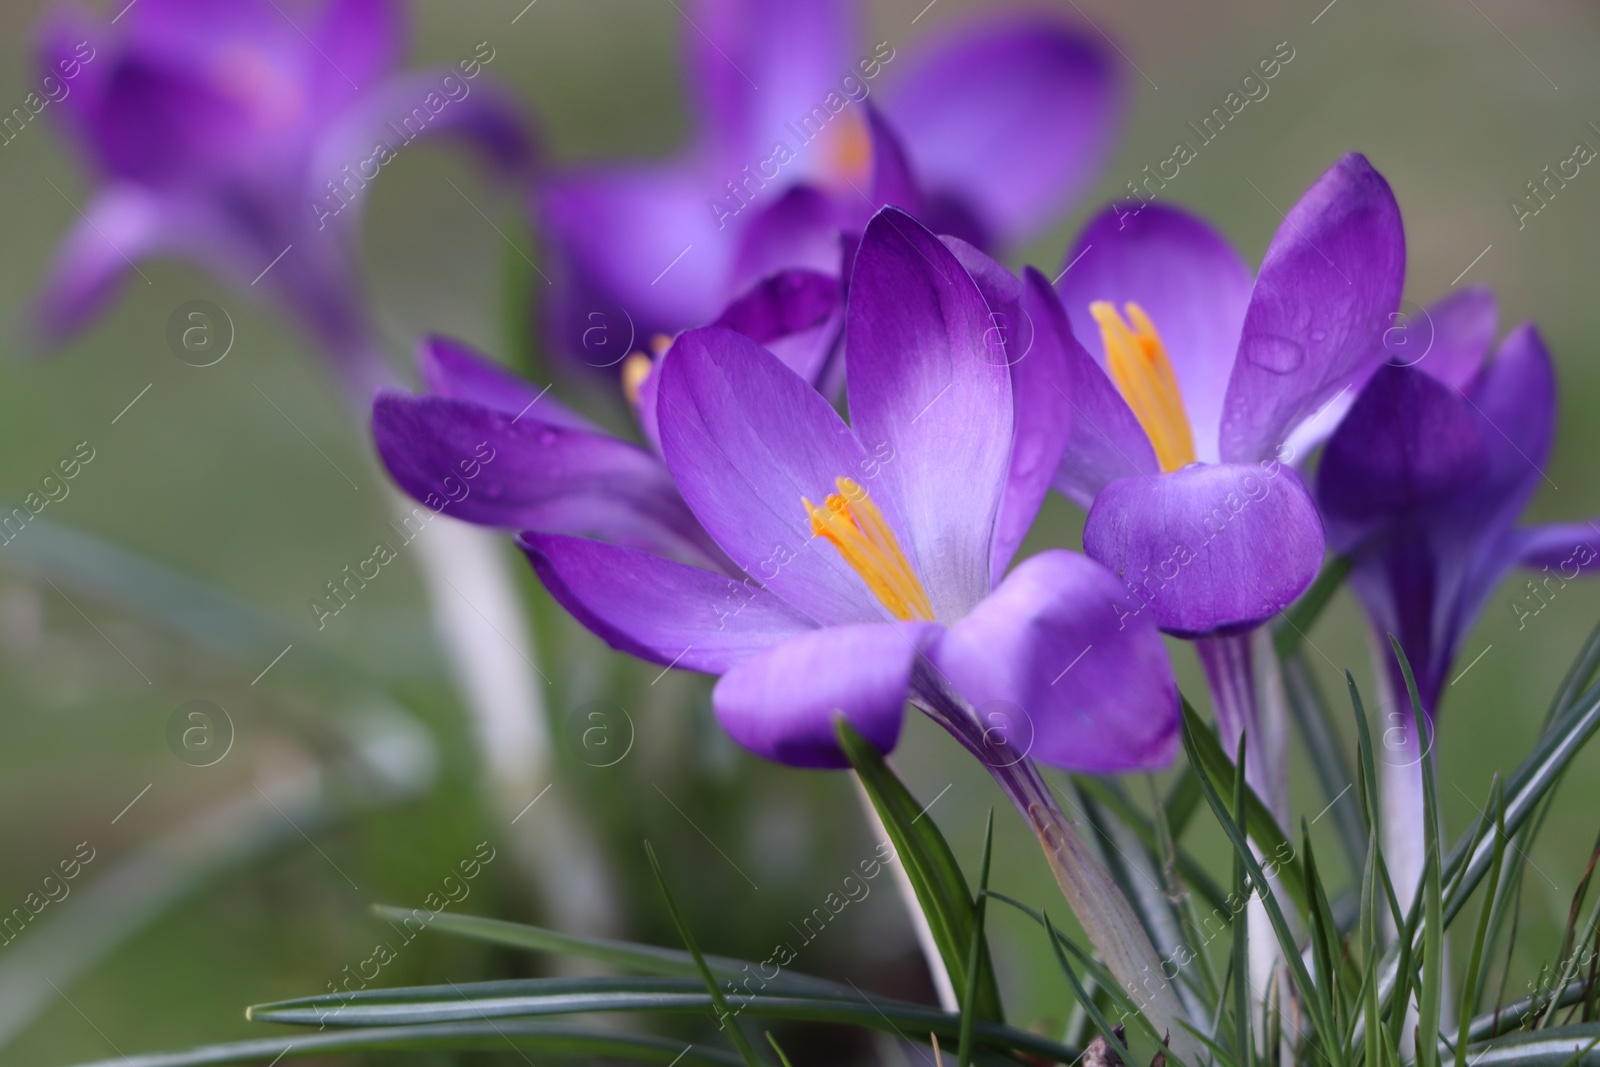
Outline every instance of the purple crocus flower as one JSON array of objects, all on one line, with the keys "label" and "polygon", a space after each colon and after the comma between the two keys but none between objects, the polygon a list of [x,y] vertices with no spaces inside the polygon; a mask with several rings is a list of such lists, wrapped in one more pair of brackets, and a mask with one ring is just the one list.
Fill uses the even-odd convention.
[{"label": "purple crocus flower", "polygon": [[314,8],[257,0],[139,0],[110,24],[75,8],[56,9],[41,36],[40,64],[53,71],[86,40],[94,50],[58,111],[101,184],[80,225],[66,240],[41,296],[38,327],[47,341],[60,342],[101,312],[136,261],[159,254],[189,258],[243,286],[255,285],[289,310],[332,360],[350,394],[363,406],[385,373],[355,268],[355,201],[380,168],[418,137],[446,132],[465,136],[507,172],[527,167],[531,145],[514,108],[478,78],[493,52],[480,49],[453,67],[402,74],[396,68],[404,46],[403,16],[394,0],[327,0]]},{"label": "purple crocus flower", "polygon": [[[1524,629],[1569,580],[1593,574],[1600,559],[1600,527],[1594,522],[1519,527],[1518,519],[1541,482],[1554,434],[1556,399],[1554,367],[1535,327],[1521,324],[1505,338],[1493,360],[1485,362],[1498,327],[1496,301],[1486,289],[1468,289],[1436,303],[1416,331],[1430,330],[1432,342],[1422,358],[1380,368],[1327,444],[1318,472],[1317,493],[1332,547],[1352,559],[1350,581],[1368,613],[1384,661],[1390,714],[1385,725],[1385,802],[1393,813],[1384,825],[1399,828],[1412,861],[1406,886],[1414,885],[1421,863],[1421,762],[1430,748],[1414,731],[1403,678],[1386,636],[1396,635],[1413,670],[1430,734],[1444,689],[1465,636],[1502,578],[1518,564],[1539,572],[1507,603]],[[1392,861],[1405,865],[1398,846]]]},{"label": "purple crocus flower", "polygon": [[852,0],[792,4],[779,0],[700,0],[686,6],[685,61],[698,121],[694,139],[679,155],[661,162],[599,165],[544,183],[535,210],[561,257],[553,316],[559,348],[594,366],[611,366],[626,356],[632,339],[704,324],[735,294],[779,269],[807,269],[842,275],[841,234],[857,235],[876,209],[890,203],[982,248],[1016,244],[1047,223],[1092,181],[1110,146],[1121,96],[1115,66],[1100,38],[1036,15],[1012,16],[954,28],[929,40],[858,45],[859,5]]},{"label": "purple crocus flower", "polygon": [[1124,616],[1154,618],[1165,632],[1197,641],[1229,745],[1249,731],[1251,782],[1268,797],[1286,798],[1283,761],[1267,751],[1260,731],[1248,633],[1292,602],[1313,580],[1325,555],[1323,526],[1306,487],[1286,461],[1326,431],[1385,355],[1378,339],[1399,299],[1404,273],[1404,237],[1399,212],[1386,181],[1359,155],[1348,155],[1326,172],[1288,212],[1255,275],[1221,236],[1194,215],[1159,205],[1116,205],[1092,221],[1070,253],[1059,288],[1072,331],[1085,345],[1071,350],[1073,427],[1055,485],[1088,510],[1084,551],[1123,578],[1128,594]]}]

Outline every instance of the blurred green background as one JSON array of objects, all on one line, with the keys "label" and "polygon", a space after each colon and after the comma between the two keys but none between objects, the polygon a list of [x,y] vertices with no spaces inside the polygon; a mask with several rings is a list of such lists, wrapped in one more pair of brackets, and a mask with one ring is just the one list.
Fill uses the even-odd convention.
[{"label": "blurred green background", "polygon": [[[506,830],[484,805],[476,753],[432,639],[416,574],[392,567],[320,634],[305,604],[345,564],[363,557],[388,516],[380,473],[313,351],[272,311],[176,262],[147,263],[109,317],[55,358],[41,360],[26,342],[27,302],[89,187],[46,115],[0,152],[0,324],[0,498],[16,501],[81,440],[97,455],[43,519],[96,539],[82,544],[35,523],[0,556],[0,913],[20,904],[83,841],[95,851],[68,896],[0,949],[0,1063],[55,1064],[264,1033],[241,1017],[245,1004],[322,991],[391,934],[366,911],[373,901],[416,906],[483,841],[502,844]],[[1507,202],[1600,124],[1600,12],[1587,4],[1524,5],[1505,0],[1347,0],[1276,3],[1068,0],[1062,18],[1090,17],[1130,57],[1128,130],[1094,195],[1016,259],[1052,268],[1081,218],[1159,158],[1283,40],[1296,58],[1163,195],[1211,216],[1256,261],[1288,205],[1342,152],[1361,149],[1390,180],[1406,215],[1409,299],[1426,305],[1458,279],[1495,286],[1506,325],[1536,319],[1553,348],[1562,380],[1559,442],[1532,516],[1547,520],[1600,514],[1599,394],[1600,176],[1585,170],[1520,231]],[[671,940],[638,844],[653,839],[708,949],[760,959],[874,847],[846,776],[791,772],[745,756],[710,723],[704,683],[615,657],[556,612],[519,567],[539,629],[561,793],[609,858],[621,936]],[[658,0],[540,0],[512,25],[525,0],[414,2],[413,63],[451,62],[488,40],[498,53],[490,71],[527,101],[553,162],[668,154],[688,133],[676,47],[686,28],[676,5]],[[525,264],[463,195],[524,244],[520,200],[435,146],[387,166],[369,202],[363,249],[380,323],[399,364],[420,332],[448,331],[515,360]],[[1496,771],[1508,771],[1532,743],[1547,701],[1600,609],[1600,587],[1574,584],[1519,632],[1514,578],[1494,597],[1462,656],[1486,655],[1445,697],[1439,753],[1444,817],[1459,832]],[[1554,947],[1595,835],[1598,753],[1588,752],[1568,780],[1527,879],[1513,996]],[[798,966],[905,996],[930,996],[905,916],[887,880],[801,955]],[[914,716],[896,762],[966,862],[976,863],[985,812],[1005,803],[981,769],[933,726]],[[1032,930],[1003,909],[992,914],[1001,975],[1015,1021],[1062,1020],[1071,1003]],[[546,962],[426,935],[402,950],[375,985],[546,973]],[[237,345],[221,364],[198,370],[174,359],[163,338],[169,314],[197,297],[223,305],[237,326]],[[1370,678],[1365,625],[1346,593],[1315,629],[1312,662],[1329,694],[1341,693],[1340,668]],[[237,733],[227,756],[208,768],[181,763],[166,742],[173,709],[195,698],[225,707]],[[999,812],[995,886],[1063,911],[1035,844],[1009,811]],[[638,735],[629,757],[606,769],[586,765],[569,735],[575,709],[597,698],[625,707]],[[913,54],[926,31],[991,5],[959,0],[873,2],[872,36]],[[16,0],[0,9],[0,101],[21,101],[33,79],[28,50],[40,0]],[[528,920],[541,917],[527,884],[500,858],[487,866],[458,910]],[[187,626],[166,608],[176,573],[204,584],[239,610]],[[1077,546],[1082,516],[1053,499],[1030,544]],[[403,756],[388,780],[338,769],[375,737]],[[1204,702],[1192,652],[1173,646],[1185,690]],[[1297,811],[1324,808],[1311,774],[1295,773]],[[130,930],[106,955],[86,950],[111,929],[121,916]],[[168,904],[142,920],[123,912],[164,893]],[[133,583],[114,596],[98,569]],[[253,685],[278,649],[295,649]]]}]

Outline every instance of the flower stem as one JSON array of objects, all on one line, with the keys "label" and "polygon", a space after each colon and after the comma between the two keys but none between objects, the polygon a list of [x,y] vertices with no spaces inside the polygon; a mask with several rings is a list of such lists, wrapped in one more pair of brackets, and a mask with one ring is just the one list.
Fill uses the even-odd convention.
[{"label": "flower stem", "polygon": [[1169,1038],[1172,1050],[1187,1064],[1199,1064],[1206,1058],[1199,1042],[1184,1024],[1188,1021],[1173,985],[1163,974],[1159,956],[1132,907],[1058,803],[1035,763],[980,721],[976,713],[941,684],[922,677],[914,701],[981,761],[1033,830],[1063,894],[1096,952],[1157,1032]]}]

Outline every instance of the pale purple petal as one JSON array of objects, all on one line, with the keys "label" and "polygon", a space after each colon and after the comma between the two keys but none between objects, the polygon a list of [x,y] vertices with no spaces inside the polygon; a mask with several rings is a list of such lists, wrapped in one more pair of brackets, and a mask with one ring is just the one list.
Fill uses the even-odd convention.
[{"label": "pale purple petal", "polygon": [[1065,366],[1067,381],[1056,401],[1063,406],[1069,433],[1054,480],[1055,488],[1087,510],[1101,490],[1112,481],[1129,476],[1155,477],[1160,471],[1150,440],[1112,381],[1076,339],[1061,300],[1035,287],[1027,306],[1037,343],[1058,351]]},{"label": "pale purple petal", "polygon": [[1080,772],[1103,774],[1158,770],[1170,764],[1178,746],[1179,712],[1178,691],[1160,634],[1149,617],[1127,617],[1125,590],[1107,569],[1076,553],[1053,549],[1023,561],[974,612],[953,625],[927,652],[942,676],[975,708],[982,723],[1004,723],[1006,747],[996,747],[997,758],[1028,755],[1042,762]]},{"label": "pale purple petal", "polygon": [[1463,390],[1476,378],[1498,334],[1498,307],[1492,291],[1483,286],[1468,286],[1430,305],[1420,316],[1401,314],[1394,324],[1404,334],[1400,346],[1388,339],[1385,346],[1392,351],[1396,362],[1412,364],[1450,386]]},{"label": "pale purple petal", "polygon": [[[872,492],[878,483],[867,478],[873,461],[825,398],[771,354],[742,335],[718,327],[685,332],[663,359],[656,408],[664,457],[691,510],[738,568],[822,625],[886,620],[887,611],[831,545],[814,537],[803,498],[820,507],[841,476],[859,480]],[[879,505],[893,522],[894,501],[877,499]]]},{"label": "pale purple petal", "polygon": [[742,287],[782,270],[803,269],[831,275],[839,274],[842,255],[837,200],[813,186],[799,185],[786,191],[769,205],[754,204],[740,213],[740,221],[748,220],[738,237],[739,247],[732,276],[734,287]]},{"label": "pale purple petal", "polygon": [[925,188],[952,196],[982,223],[985,230],[1010,244],[1030,237],[1089,186],[1106,160],[1120,111],[1119,77],[1101,37],[1086,28],[1081,30],[1046,18],[1027,15],[950,27],[938,42],[908,47],[885,98],[884,111],[906,143],[914,168]]},{"label": "pale purple petal", "polygon": [[739,744],[768,759],[795,766],[814,768],[842,768],[850,766],[837,742],[836,721],[842,717],[879,751],[889,753],[898,741],[913,666],[920,644],[939,629],[929,624],[870,624],[826,628],[803,633],[737,664],[722,677],[713,693],[712,704],[719,722]]},{"label": "pale purple petal", "polygon": [[427,389],[437,396],[470,401],[516,417],[531,415],[540,423],[600,433],[600,428],[550,396],[548,387],[540,387],[515,375],[459,341],[440,336],[429,336],[418,342],[416,358],[418,370]]},{"label": "pale purple petal", "polygon": [[1290,211],[1266,253],[1250,302],[1224,406],[1220,437],[1222,459],[1231,462],[1249,462],[1273,455],[1298,425],[1348,388],[1358,388],[1388,355],[1381,342],[1400,297],[1405,271],[1405,241],[1399,210],[1387,183],[1362,156],[1351,153],[1323,175]]},{"label": "pale purple petal", "polygon": [[536,408],[520,419],[467,401],[389,393],[380,396],[373,406],[373,435],[380,457],[394,480],[415,499],[460,520],[511,529],[529,529],[594,536],[610,542],[716,566],[723,559],[689,512],[661,461],[646,450],[606,435],[543,422]]},{"label": "pale purple petal", "polygon": [[1178,381],[1200,462],[1218,461],[1218,435],[1224,398],[1233,367],[1253,281],[1249,268],[1227,240],[1201,219],[1179,209],[1150,203],[1138,210],[1129,205],[1114,205],[1091,221],[1064,261],[1067,268],[1058,286],[1076,336],[1102,367],[1106,359],[1101,333],[1088,308],[1094,301],[1109,301],[1123,314],[1126,303],[1136,303],[1149,315],[1161,337]]},{"label": "pale purple petal", "polygon": [[812,623],[776,596],[752,582],[666,560],[655,555],[576,537],[526,532],[518,540],[547,589],[564,608],[614,648],[656,663],[719,675],[754,654],[813,628]]},{"label": "pale purple petal", "polygon": [[990,342],[994,314],[966,269],[942,242],[905,214],[889,207],[874,217],[861,242],[850,283],[846,341],[849,406],[855,433],[867,450],[883,458],[879,477],[865,484],[870,492],[892,498],[906,521],[900,539],[925,585],[938,619],[958,619],[991,589],[989,564],[994,528],[1006,482],[1013,424],[1011,383],[1003,346],[997,350]]},{"label": "pale purple petal", "polygon": [[59,250],[39,296],[36,313],[37,331],[46,345],[60,344],[102,313],[138,261],[166,248],[173,235],[170,217],[161,201],[134,185],[112,185],[89,203],[84,218],[71,232]]},{"label": "pale purple petal", "polygon": [[1579,576],[1590,577],[1600,570],[1594,566],[1600,558],[1600,515],[1581,522],[1532,526],[1515,532],[1516,563],[1532,569],[1549,569],[1565,580]]},{"label": "pale purple petal", "polygon": [[1268,462],[1262,464],[1194,465],[1154,478],[1132,477],[1111,483],[1097,496],[1084,528],[1086,555],[1112,570],[1127,586],[1126,611],[1142,615],[1147,607],[1162,630],[1182,638],[1241,631],[1268,620],[1306,590],[1321,567],[1325,537],[1319,515],[1299,477],[1286,465]]},{"label": "pale purple petal", "polygon": [[407,44],[405,14],[398,0],[328,0],[309,35],[317,53],[326,61],[313,73],[328,86],[318,96],[335,98],[366,90],[375,82],[387,75],[402,62]]}]

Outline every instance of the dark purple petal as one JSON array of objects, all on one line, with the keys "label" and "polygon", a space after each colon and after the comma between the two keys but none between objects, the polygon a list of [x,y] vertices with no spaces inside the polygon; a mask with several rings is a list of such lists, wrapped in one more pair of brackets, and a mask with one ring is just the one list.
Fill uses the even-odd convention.
[{"label": "dark purple petal", "polygon": [[97,112],[110,73],[115,66],[118,50],[114,30],[97,15],[75,3],[50,5],[45,11],[35,50],[36,77],[47,95],[56,96],[65,86],[65,94],[53,101],[51,121],[65,121],[80,148],[92,157],[93,147],[85,141],[93,115]]},{"label": "dark purple petal", "polygon": [[883,106],[890,121],[903,138],[923,187],[953,196],[992,233],[1009,243],[1026,239],[1086,189],[1106,160],[1120,109],[1119,78],[1100,37],[1044,18],[1024,16],[952,27],[938,44],[909,48]]},{"label": "dark purple petal", "polygon": [[1291,468],[1273,461],[1260,464],[1194,465],[1153,478],[1131,477],[1111,483],[1097,497],[1085,523],[1084,542],[1086,555],[1112,570],[1128,588],[1125,610],[1139,615],[1148,606],[1162,630],[1182,638],[1241,631],[1263,622],[1288,605],[1310,585],[1321,565],[1325,548],[1322,523],[1306,489]]},{"label": "dark purple petal", "polygon": [[1490,457],[1477,417],[1459,392],[1418,369],[1387,365],[1372,378],[1329,441],[1317,473],[1317,497],[1330,519],[1330,538],[1338,551],[1349,551],[1371,523],[1439,505],[1483,485]]},{"label": "dark purple petal", "polygon": [[390,393],[379,396],[373,411],[373,435],[380,456],[393,479],[412,497],[454,518],[496,527],[589,535],[614,543],[715,566],[721,557],[687,509],[660,459],[642,449],[599,432],[588,432],[542,421],[538,405],[521,418],[467,401]]},{"label": "dark purple petal", "polygon": [[[157,187],[195,185],[246,158],[258,155],[256,131],[248,103],[224,92],[197,69],[158,63],[140,55],[125,55],[108,74],[103,96],[90,121],[89,137],[101,168],[116,177]],[[298,107],[286,87],[281,107],[289,111]]]},{"label": "dark purple petal", "polygon": [[515,417],[532,414],[538,423],[601,433],[600,428],[548,395],[548,388],[540,388],[499,366],[464,343],[440,336],[429,336],[418,343],[416,359],[418,370],[428,391],[442,397],[469,401]]},{"label": "dark purple petal", "polygon": [[1526,568],[1554,570],[1561,578],[1569,579],[1582,575],[1588,578],[1596,573],[1595,562],[1600,559],[1600,516],[1582,522],[1533,526],[1517,531],[1515,536],[1516,562]]},{"label": "dark purple petal", "polygon": [[1114,384],[1075,337],[1062,301],[1035,288],[1027,307],[1037,344],[1059,353],[1068,379],[1056,401],[1065,407],[1068,436],[1054,480],[1055,488],[1087,510],[1097,495],[1110,481],[1129,476],[1154,477],[1160,470],[1150,440]]},{"label": "dark purple petal", "polygon": [[1179,720],[1178,690],[1160,634],[1148,616],[1127,617],[1125,589],[1105,568],[1076,553],[1053,549],[1023,561],[974,612],[954,624],[927,653],[942,675],[975,707],[982,722],[1004,724],[1008,748],[996,748],[1074,771],[1102,774],[1161,769],[1170,763],[1177,749]]},{"label": "dark purple petal", "polygon": [[813,628],[811,622],[777,597],[753,583],[636,551],[582,538],[525,531],[518,540],[547,589],[565,609],[614,648],[656,663],[720,675],[750,656]]},{"label": "dark purple petal", "polygon": [[1520,325],[1507,335],[1494,359],[1465,394],[1482,423],[1483,436],[1490,449],[1491,470],[1483,492],[1486,497],[1499,496],[1504,502],[1497,510],[1502,524],[1508,527],[1521,512],[1541,480],[1554,436],[1556,412],[1556,385],[1553,363],[1538,331],[1530,324]]},{"label": "dark purple petal", "polygon": [[722,677],[713,693],[712,704],[720,724],[744,747],[768,759],[794,766],[813,768],[844,768],[850,765],[837,743],[835,721],[842,716],[871,744],[884,754],[892,751],[899,737],[912,669],[920,644],[938,629],[930,624],[872,624],[835,627],[805,632],[737,664]]},{"label": "dark purple petal", "polygon": [[992,538],[1009,467],[1012,430],[1012,393],[1004,346],[993,346],[995,320],[976,283],[945,244],[904,213],[888,207],[875,216],[863,237],[853,268],[847,312],[846,369],[852,424],[861,443],[882,461],[880,473],[866,488],[891,498],[906,521],[899,534],[941,620],[959,618],[989,592]]},{"label": "dark purple petal", "polygon": [[71,232],[62,245],[37,299],[36,327],[42,341],[50,345],[60,344],[101,314],[136,262],[164,248],[172,235],[171,220],[164,203],[133,185],[112,185],[89,204],[85,217]]},{"label": "dark purple petal", "polygon": [[756,204],[740,214],[740,222],[748,221],[739,237],[739,248],[733,273],[734,285],[745,285],[783,270],[802,269],[833,275],[839,272],[841,256],[839,212],[836,200],[813,186],[801,185],[790,189],[767,206]]},{"label": "dark purple petal", "polygon": [[1316,182],[1286,216],[1264,258],[1245,319],[1240,346],[1225,401],[1220,436],[1222,459],[1243,463],[1272,456],[1298,426],[1347,389],[1358,388],[1387,355],[1381,341],[1400,299],[1405,267],[1405,242],[1400,212],[1387,183],[1358,153],[1345,156]]},{"label": "dark purple petal", "polygon": [[767,277],[732,302],[712,325],[735,330],[768,349],[799,375],[810,382],[816,383],[838,338],[842,323],[843,299],[840,284],[835,276],[808,270],[785,270]]},{"label": "dark purple petal", "polygon": [[871,144],[872,174],[870,214],[878,208],[885,206],[897,207],[911,215],[920,217],[922,213],[921,191],[901,140],[876,107],[869,103],[864,105]]},{"label": "dark purple petal", "polygon": [[[1493,293],[1487,287],[1469,286],[1433,304],[1420,316],[1403,316],[1395,321],[1403,336],[1385,341],[1387,346],[1397,363],[1412,364],[1450,386],[1463,390],[1475,379],[1496,338],[1498,330],[1498,309]],[[1420,343],[1422,351],[1413,351]]]},{"label": "dark purple petal", "polygon": [[1058,286],[1076,336],[1102,367],[1106,359],[1101,333],[1088,308],[1093,301],[1111,301],[1121,314],[1126,303],[1136,303],[1149,315],[1161,337],[1179,383],[1198,458],[1203,462],[1218,461],[1218,433],[1224,399],[1233,367],[1253,281],[1248,266],[1226,240],[1202,219],[1178,209],[1151,203],[1139,209],[1125,204],[1111,207],[1091,221],[1065,260],[1066,269]]},{"label": "dark purple petal", "polygon": [[[664,457],[691,510],[738,568],[822,625],[884,621],[888,613],[831,544],[814,539],[803,498],[820,507],[840,476],[862,480],[893,524],[894,502],[876,495],[877,482],[866,480],[871,458],[825,398],[772,355],[743,335],[721,328],[706,328],[683,333],[663,359],[656,408]],[[904,541],[904,523],[895,527]]]}]

